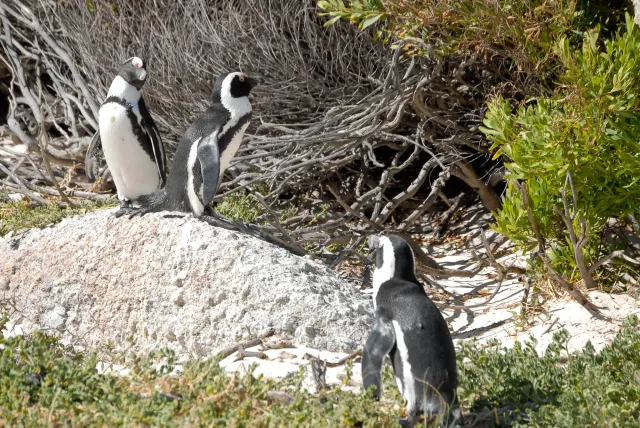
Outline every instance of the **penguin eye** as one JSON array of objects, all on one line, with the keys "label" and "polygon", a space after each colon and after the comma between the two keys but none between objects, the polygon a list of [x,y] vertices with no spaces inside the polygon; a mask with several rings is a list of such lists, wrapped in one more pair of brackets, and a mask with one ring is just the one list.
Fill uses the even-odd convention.
[{"label": "penguin eye", "polygon": [[239,78],[240,82],[244,82],[245,81],[245,77],[246,76],[243,75],[239,76]]},{"label": "penguin eye", "polygon": [[139,58],[134,58],[131,63],[133,67],[140,68],[142,68],[143,64],[141,59]]}]

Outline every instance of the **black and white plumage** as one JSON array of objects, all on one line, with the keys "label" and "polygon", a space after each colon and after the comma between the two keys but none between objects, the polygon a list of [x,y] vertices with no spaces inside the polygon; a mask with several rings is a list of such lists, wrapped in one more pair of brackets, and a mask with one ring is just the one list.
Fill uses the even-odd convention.
[{"label": "black and white plumage", "polygon": [[445,426],[455,426],[460,418],[456,393],[457,382],[456,355],[448,327],[439,310],[428,297],[416,278],[414,255],[408,243],[398,236],[369,237],[369,247],[375,251],[376,265],[373,275],[375,322],[363,349],[362,370],[364,389],[375,386],[376,398],[381,398],[381,372],[384,359],[389,354],[399,390],[407,401],[408,419],[399,421],[404,426],[413,426],[422,412],[428,417],[438,415]]},{"label": "black and white plumage", "polygon": [[214,85],[211,106],[204,111],[187,130],[179,143],[165,189],[140,197],[138,201],[140,208],[126,210],[121,213],[133,215],[166,210],[171,211],[193,212],[197,216],[210,212],[210,205],[225,171],[239,147],[252,115],[252,107],[248,97],[251,90],[257,83],[256,79],[239,72],[232,72],[218,77]]},{"label": "black and white plumage", "polygon": [[162,188],[166,180],[166,157],[163,144],[154,121],[145,104],[141,91],[147,77],[146,65],[141,58],[133,57],[126,60],[121,66],[109,89],[107,97],[101,105],[99,112],[99,130],[95,133],[85,156],[85,170],[90,181],[95,181],[98,174],[99,165],[103,154],[116,187],[121,207],[127,207],[140,196]]}]

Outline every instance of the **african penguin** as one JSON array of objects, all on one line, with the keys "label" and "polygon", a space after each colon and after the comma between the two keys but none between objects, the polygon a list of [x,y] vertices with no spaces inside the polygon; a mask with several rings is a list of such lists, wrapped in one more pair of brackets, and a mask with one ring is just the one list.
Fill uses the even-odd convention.
[{"label": "african penguin", "polygon": [[139,208],[131,208],[122,214],[134,215],[166,210],[171,211],[193,212],[198,217],[204,213],[211,214],[210,205],[225,171],[239,147],[252,115],[252,108],[249,98],[250,91],[258,83],[257,79],[240,72],[234,72],[219,76],[216,80],[212,94],[212,104],[195,121],[187,130],[179,143],[165,189],[138,198]]},{"label": "african penguin", "polygon": [[107,97],[101,105],[99,111],[99,131],[95,133],[85,156],[85,170],[90,181],[95,181],[98,171],[102,151],[116,187],[121,209],[129,207],[140,196],[162,188],[166,180],[166,157],[161,138],[153,119],[146,107],[141,91],[147,77],[146,65],[140,57],[133,57],[126,60],[121,66],[109,89]]},{"label": "african penguin", "polygon": [[454,426],[459,423],[460,414],[456,394],[457,381],[456,356],[452,340],[446,322],[438,309],[428,297],[416,277],[413,251],[405,240],[397,236],[369,236],[369,247],[375,251],[376,266],[373,275],[375,322],[363,349],[362,370],[364,388],[375,387],[376,399],[381,397],[381,372],[384,359],[389,354],[399,390],[407,402],[408,419],[400,421],[401,425],[412,427],[417,421],[421,412],[427,417],[438,415],[439,421],[447,426]]}]

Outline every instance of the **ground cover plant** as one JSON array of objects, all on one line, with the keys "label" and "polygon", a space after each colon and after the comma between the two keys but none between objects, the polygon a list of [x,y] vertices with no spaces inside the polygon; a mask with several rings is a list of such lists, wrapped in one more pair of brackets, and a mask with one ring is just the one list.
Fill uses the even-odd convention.
[{"label": "ground cover plant", "polygon": [[[388,363],[383,374],[384,398],[379,404],[363,391],[358,394],[331,389],[314,396],[301,388],[302,375],[283,381],[269,381],[248,375],[227,375],[213,359],[185,364],[182,373],[170,374],[174,368],[172,353],[166,350],[144,357],[121,354],[112,356],[132,370],[126,377],[98,373],[96,353],[80,354],[61,345],[56,339],[41,333],[0,339],[0,425],[37,426],[66,423],[76,426],[125,424],[131,426],[178,426],[193,425],[256,426],[394,426],[403,409],[393,406],[402,404]],[[580,354],[568,355],[566,330],[555,333],[553,342],[541,357],[535,352],[535,342],[529,341],[507,350],[494,343],[487,347],[471,341],[462,344],[458,352],[460,381],[459,392],[467,423],[477,422],[478,426],[584,427],[635,426],[640,422],[640,334],[637,317],[630,317],[612,342],[598,353],[589,344]],[[291,400],[286,404],[268,399],[269,391],[284,391]]]}]

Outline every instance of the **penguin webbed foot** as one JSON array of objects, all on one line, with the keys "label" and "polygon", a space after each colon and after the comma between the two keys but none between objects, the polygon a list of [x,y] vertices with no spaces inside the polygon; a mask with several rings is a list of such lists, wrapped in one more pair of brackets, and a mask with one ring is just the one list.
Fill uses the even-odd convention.
[{"label": "penguin webbed foot", "polygon": [[215,213],[211,204],[204,206],[203,216],[204,215],[213,217],[214,215],[215,217]]},{"label": "penguin webbed foot", "polygon": [[409,413],[408,417],[405,419],[399,419],[398,421],[401,427],[411,428],[417,425],[419,422],[421,414],[418,413],[414,414]]},{"label": "penguin webbed foot", "polygon": [[413,427],[413,425],[410,421],[409,419],[399,419],[398,421],[400,426],[404,428],[409,428]]},{"label": "penguin webbed foot", "polygon": [[124,199],[119,199],[120,206],[120,210],[132,209],[132,204],[130,200],[126,198],[122,198]]},{"label": "penguin webbed foot", "polygon": [[118,218],[124,215],[127,215],[129,219],[130,219],[136,216],[142,216],[150,212],[151,212],[151,210],[145,207],[133,208],[135,207],[130,206],[126,208],[121,208],[115,213],[115,217]]}]

